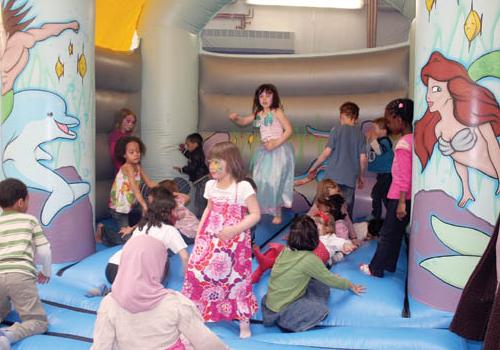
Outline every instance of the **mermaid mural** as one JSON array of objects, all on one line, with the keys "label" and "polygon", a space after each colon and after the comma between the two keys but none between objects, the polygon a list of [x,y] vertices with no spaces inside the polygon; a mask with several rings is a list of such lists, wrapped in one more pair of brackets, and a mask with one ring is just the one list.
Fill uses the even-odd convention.
[{"label": "mermaid mural", "polygon": [[475,169],[497,181],[496,195],[500,194],[500,185],[498,181],[500,173],[500,148],[497,138],[500,134],[500,109],[494,95],[487,89],[479,85],[472,80],[463,66],[457,62],[446,58],[440,52],[433,52],[421,72],[421,79],[427,87],[426,99],[428,107],[424,115],[415,125],[415,151],[422,165],[422,171],[424,171],[434,151],[435,144],[439,143],[437,148],[444,156],[450,156],[453,160],[454,166],[462,184],[462,193],[457,205],[465,207],[468,201],[474,201],[475,197],[471,192],[469,182],[469,168]]},{"label": "mermaid mural", "polygon": [[29,50],[37,43],[52,37],[60,35],[64,31],[70,29],[76,33],[79,29],[79,24],[75,21],[67,23],[48,23],[44,24],[39,28],[32,28],[26,29],[33,21],[35,17],[25,20],[30,8],[26,8],[27,2],[20,5],[14,0],[8,0],[2,8],[2,19],[3,25],[1,29],[4,43],[0,48],[1,78],[2,85],[1,92],[2,106],[0,124],[9,116],[13,106],[14,93],[13,89],[14,83],[29,61]]}]

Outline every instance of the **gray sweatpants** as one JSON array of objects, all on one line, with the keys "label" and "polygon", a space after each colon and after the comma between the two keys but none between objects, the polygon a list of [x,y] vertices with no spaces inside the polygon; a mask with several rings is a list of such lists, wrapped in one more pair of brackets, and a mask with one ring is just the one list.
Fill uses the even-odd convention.
[{"label": "gray sweatpants", "polygon": [[48,323],[47,318],[39,297],[35,277],[21,273],[0,273],[0,322],[4,319],[11,310],[11,304],[20,316],[22,322],[13,325],[5,329],[9,333],[10,342],[15,342],[21,339],[29,336],[46,332],[48,328]]}]

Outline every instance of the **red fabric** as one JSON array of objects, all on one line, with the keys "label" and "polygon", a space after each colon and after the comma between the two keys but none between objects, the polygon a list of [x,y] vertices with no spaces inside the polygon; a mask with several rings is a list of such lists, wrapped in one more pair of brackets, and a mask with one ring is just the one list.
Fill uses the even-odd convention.
[{"label": "red fabric", "polygon": [[330,255],[328,251],[324,245],[320,240],[319,243],[315,250],[312,252],[321,259],[324,264],[326,264],[330,257]]}]

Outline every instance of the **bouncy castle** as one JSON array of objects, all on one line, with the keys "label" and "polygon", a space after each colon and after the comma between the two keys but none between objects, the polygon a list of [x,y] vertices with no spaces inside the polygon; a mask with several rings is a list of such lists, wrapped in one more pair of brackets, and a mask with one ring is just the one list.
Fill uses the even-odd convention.
[{"label": "bouncy castle", "polygon": [[[500,2],[487,0],[436,1],[432,0],[357,0],[359,9],[311,9],[308,4],[286,12],[276,5],[267,11],[268,31],[251,30],[251,22],[258,23],[264,7],[241,0],[93,0],[1,0],[0,53],[1,78],[0,179],[18,178],[29,187],[29,213],[38,218],[52,248],[52,280],[37,288],[50,324],[46,334],[29,337],[12,345],[12,349],[90,349],[96,316],[102,297],[87,298],[86,291],[107,283],[104,271],[109,258],[122,246],[108,247],[95,243],[95,224],[109,221],[108,200],[115,173],[108,152],[108,133],[113,129],[115,113],[125,106],[138,115],[136,131],[148,148],[141,165],[154,181],[182,176],[173,168],[186,162],[177,149],[188,134],[199,132],[204,138],[205,154],[218,142],[230,141],[237,145],[247,167],[261,142],[254,126],[238,127],[229,120],[230,113],[250,114],[254,91],[263,82],[278,86],[285,112],[294,129],[290,141],[295,153],[295,180],[305,179],[312,164],[325,148],[330,130],[339,126],[338,109],[344,101],[354,101],[360,108],[359,126],[365,131],[372,127],[371,121],[384,115],[385,104],[396,98],[411,98],[414,102],[414,132],[411,220],[396,271],[380,279],[362,274],[357,266],[372,257],[378,242],[369,240],[330,270],[367,287],[361,297],[348,296],[348,291],[332,290],[328,305],[330,311],[320,326],[304,332],[286,333],[276,327],[263,327],[261,309],[251,318],[252,338],[239,339],[237,322],[211,322],[207,326],[232,349],[481,349],[483,343],[463,338],[448,330],[466,284],[490,242],[500,210],[500,41]],[[294,188],[292,207],[284,211],[280,225],[272,224],[270,215],[263,215],[256,228],[254,241],[264,252],[270,243],[283,242],[293,218],[310,210],[321,171],[313,181]],[[368,172],[363,190],[357,190],[353,221],[360,222],[371,213],[370,192],[376,177]],[[279,30],[279,15],[301,27],[322,27],[323,36],[303,37]],[[181,290],[184,278],[178,256],[171,257],[167,288]],[[407,25],[404,38],[390,39],[391,26],[381,24],[381,16],[397,16]],[[270,275],[267,271],[253,289],[258,301],[266,294]],[[242,41],[278,37],[275,47],[245,46]],[[14,310],[3,321],[2,328],[20,319]],[[232,36],[233,44],[225,48],[217,44],[221,36]],[[380,26],[387,32],[377,34],[377,12]],[[237,27],[217,27],[217,20]],[[500,271],[491,268],[498,284]],[[347,32],[349,40],[336,44]],[[496,267],[500,258],[497,244]],[[388,42],[377,46],[377,39]]]}]

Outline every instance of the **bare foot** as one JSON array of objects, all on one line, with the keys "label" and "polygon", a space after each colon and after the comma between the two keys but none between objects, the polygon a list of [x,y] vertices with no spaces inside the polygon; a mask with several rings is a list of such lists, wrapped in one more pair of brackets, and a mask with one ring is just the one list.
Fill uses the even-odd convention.
[{"label": "bare foot", "polygon": [[251,337],[251,333],[250,324],[249,320],[240,320],[239,325],[240,323],[240,338],[243,339],[249,338]]},{"label": "bare foot", "polygon": [[458,206],[463,208],[466,205],[469,200],[474,201],[475,201],[475,199],[473,195],[469,192],[464,194],[459,202]]},{"label": "bare foot", "polygon": [[272,222],[273,224],[278,225],[282,223],[282,217],[280,216],[274,216]]},{"label": "bare foot", "polygon": [[102,238],[104,226],[102,223],[98,223],[100,224],[97,224],[95,235],[95,239],[96,243],[102,243]]}]

